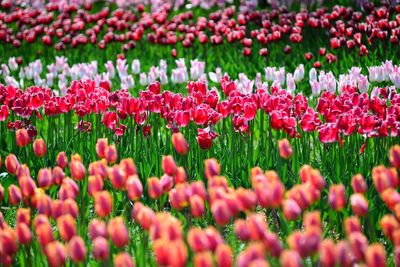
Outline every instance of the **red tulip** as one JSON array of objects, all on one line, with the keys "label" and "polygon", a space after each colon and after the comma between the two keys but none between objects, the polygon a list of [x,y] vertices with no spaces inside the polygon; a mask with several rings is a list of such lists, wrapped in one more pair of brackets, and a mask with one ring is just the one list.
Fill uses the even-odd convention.
[{"label": "red tulip", "polygon": [[39,157],[43,157],[47,154],[47,150],[46,145],[43,139],[39,138],[41,139],[36,139],[33,144],[33,150],[36,156]]},{"label": "red tulip", "polygon": [[57,241],[53,241],[53,242],[48,243],[45,248],[45,253],[47,257],[48,262],[51,267],[55,267],[62,266],[65,264],[66,260],[66,251],[65,247],[61,242]]},{"label": "red tulip", "polygon": [[282,158],[287,159],[291,157],[293,153],[293,150],[288,140],[285,138],[286,139],[279,140],[278,143],[279,153]]},{"label": "red tulip", "polygon": [[133,261],[131,256],[126,252],[122,252],[114,256],[114,258],[113,263],[115,267],[135,267],[135,265]]},{"label": "red tulip", "polygon": [[94,206],[96,214],[101,217],[105,217],[109,215],[111,213],[112,207],[112,199],[111,194],[107,191],[99,191],[101,192],[97,192],[94,196]]},{"label": "red tulip", "polygon": [[26,129],[22,128],[16,131],[16,143],[18,147],[23,147],[27,146],[30,142],[29,134],[28,133]]},{"label": "red tulip", "polygon": [[178,154],[185,155],[188,153],[189,149],[189,145],[186,140],[182,133],[178,132],[172,134],[172,143],[174,147]]}]

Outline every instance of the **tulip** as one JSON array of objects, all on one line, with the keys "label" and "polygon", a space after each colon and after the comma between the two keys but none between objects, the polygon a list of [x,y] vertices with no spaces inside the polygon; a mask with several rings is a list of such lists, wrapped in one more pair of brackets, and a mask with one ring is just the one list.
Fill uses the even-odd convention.
[{"label": "tulip", "polygon": [[48,243],[45,247],[45,253],[47,257],[48,262],[51,267],[63,266],[65,264],[66,260],[66,251],[65,247],[61,242],[57,241],[55,241]]},{"label": "tulip", "polygon": [[67,214],[66,215],[60,216],[57,220],[57,225],[60,236],[64,241],[70,241],[72,237],[74,237],[77,233],[75,224],[75,220],[71,215]]},{"label": "tulip", "polygon": [[43,157],[47,154],[47,150],[46,145],[43,139],[39,138],[41,139],[36,139],[33,144],[33,148],[34,154],[38,157]]},{"label": "tulip", "polygon": [[106,239],[103,237],[98,237],[93,240],[93,246],[92,250],[93,256],[96,260],[101,261],[103,261],[108,260],[109,256],[109,248],[107,239]]},{"label": "tulip", "polygon": [[334,267],[336,264],[337,257],[337,253],[336,248],[334,242],[330,239],[326,239],[321,242],[321,244],[319,249],[320,257],[320,262],[322,266],[327,267]]},{"label": "tulip", "polygon": [[385,250],[384,246],[378,243],[374,243],[376,244],[371,244],[368,248],[366,252],[366,262],[368,267],[372,267],[379,266],[385,267],[387,264],[386,259],[387,259]]},{"label": "tulip", "polygon": [[343,184],[339,184],[337,185],[331,185],[329,192],[329,194],[328,201],[332,208],[338,211],[342,210],[345,207],[346,203],[346,199],[345,188]]},{"label": "tulip", "polygon": [[162,187],[159,179],[155,177],[152,177],[147,180],[148,185],[148,193],[150,197],[150,198],[155,199],[159,198],[162,194]]},{"label": "tulip", "polygon": [[389,158],[390,164],[394,167],[398,169],[400,168],[400,145],[396,145],[392,147],[389,152]]},{"label": "tulip", "polygon": [[38,186],[44,189],[48,189],[52,185],[53,179],[52,174],[52,170],[48,168],[44,168],[46,169],[40,169],[38,175]]},{"label": "tulip", "polygon": [[172,156],[168,155],[169,156],[163,156],[162,159],[162,168],[165,174],[169,175],[170,176],[174,176],[177,170],[177,166]]},{"label": "tulip", "polygon": [[297,203],[297,202],[291,199],[288,199],[283,201],[283,213],[286,219],[289,220],[293,220],[297,219],[300,215],[302,211],[300,207]]},{"label": "tulip", "polygon": [[16,186],[12,184],[8,187],[8,191],[9,203],[12,205],[18,205],[22,199],[22,193],[19,187]]},{"label": "tulip", "polygon": [[60,168],[65,169],[68,165],[68,158],[65,152],[59,152],[58,156],[57,154],[57,160],[56,158],[57,164]]},{"label": "tulip", "polygon": [[116,247],[120,248],[128,244],[129,242],[129,234],[122,217],[116,217],[111,219],[108,223],[107,227],[107,231],[108,235]]},{"label": "tulip", "polygon": [[117,151],[115,145],[108,145],[105,150],[105,158],[109,164],[115,163],[117,161],[118,157]]},{"label": "tulip", "polygon": [[280,256],[279,261],[282,267],[302,267],[303,265],[302,260],[299,254],[294,250],[284,250]]},{"label": "tulip", "polygon": [[293,150],[288,140],[285,138],[286,139],[279,140],[278,143],[279,153],[282,158],[287,159],[291,157],[293,153]]},{"label": "tulip", "polygon": [[352,194],[350,197],[350,202],[352,210],[357,216],[365,216],[368,212],[368,202],[362,194],[356,193],[357,194]]},{"label": "tulip", "polygon": [[106,149],[108,146],[108,139],[104,138],[101,138],[97,140],[96,147],[96,153],[99,158],[101,158],[101,159],[106,157]]},{"label": "tulip", "polygon": [[81,161],[79,160],[71,160],[70,165],[71,175],[75,180],[80,181],[84,179],[85,177],[85,168]]},{"label": "tulip", "polygon": [[201,197],[197,195],[194,195],[189,198],[190,203],[190,207],[192,216],[196,218],[201,217],[205,212],[205,206],[204,201]]},{"label": "tulip", "polygon": [[226,201],[222,200],[217,200],[211,203],[211,212],[214,218],[216,223],[219,225],[226,225],[229,221],[231,218],[232,214],[230,211]]},{"label": "tulip", "polygon": [[133,176],[129,176],[127,180],[126,185],[128,196],[132,201],[136,201],[140,199],[142,197],[143,191],[143,187],[141,182],[137,175],[131,175]]},{"label": "tulip", "polygon": [[86,256],[86,252],[87,253],[85,244],[82,238],[78,236],[75,236],[68,242],[67,247],[68,254],[71,260],[75,263],[79,263],[83,262]]},{"label": "tulip", "polygon": [[187,176],[184,168],[183,167],[179,167],[178,166],[177,171],[173,178],[174,178],[174,182],[175,184],[184,183],[187,181]]},{"label": "tulip", "polygon": [[65,177],[65,174],[62,168],[58,166],[57,166],[53,168],[52,173],[52,182],[57,185],[60,185]]},{"label": "tulip", "polygon": [[19,243],[23,244],[24,245],[31,243],[32,239],[32,233],[28,225],[24,223],[18,223],[16,227],[16,233]]},{"label": "tulip", "polygon": [[196,267],[212,267],[213,265],[213,260],[211,252],[202,252],[200,253],[196,253],[195,252],[193,261],[194,263],[193,265]]},{"label": "tulip", "polygon": [[179,132],[172,134],[172,143],[174,147],[178,154],[185,155],[188,153],[189,149],[189,145],[186,140],[183,134]]},{"label": "tulip", "polygon": [[99,191],[101,192],[97,192],[94,196],[94,206],[96,214],[101,217],[105,217],[109,215],[111,213],[112,209],[112,199],[111,194],[107,191]]},{"label": "tulip", "polygon": [[27,146],[30,142],[30,140],[28,132],[26,129],[22,128],[23,129],[18,129],[16,132],[16,143],[18,147],[23,147]]},{"label": "tulip", "polygon": [[131,256],[126,252],[122,252],[114,256],[114,258],[113,263],[115,267],[134,267],[135,265]]},{"label": "tulip", "polygon": [[219,175],[221,167],[217,160],[213,159],[208,159],[204,161],[205,167],[205,168],[204,172],[207,179],[210,179],[211,177]]},{"label": "tulip", "polygon": [[7,170],[10,174],[15,175],[20,165],[17,158],[14,154],[10,154],[6,157],[5,161],[5,165]]},{"label": "tulip", "polygon": [[348,238],[350,245],[356,260],[359,261],[360,261],[365,259],[365,255],[368,247],[368,241],[366,237],[361,233],[359,232],[354,232],[356,233],[352,233]]},{"label": "tulip", "polygon": [[225,244],[221,244],[216,247],[215,255],[216,263],[218,267],[229,267],[233,266],[233,254],[232,250],[230,246]]},{"label": "tulip", "polygon": [[368,189],[368,187],[365,181],[363,176],[361,174],[357,174],[352,177],[351,184],[352,188],[355,193],[365,193]]},{"label": "tulip", "polygon": [[99,237],[107,238],[107,231],[105,222],[98,219],[94,219],[90,221],[88,228],[89,237],[93,240]]},{"label": "tulip", "polygon": [[53,234],[52,232],[52,228],[49,222],[45,223],[42,223],[37,226],[35,226],[35,231],[37,238],[39,242],[42,247],[46,247],[46,245],[54,240]]}]

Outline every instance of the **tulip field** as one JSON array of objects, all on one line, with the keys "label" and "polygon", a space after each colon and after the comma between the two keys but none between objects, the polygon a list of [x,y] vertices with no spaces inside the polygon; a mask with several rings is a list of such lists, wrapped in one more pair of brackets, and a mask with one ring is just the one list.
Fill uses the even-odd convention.
[{"label": "tulip field", "polygon": [[400,266],[400,1],[227,0],[0,0],[0,266],[92,266],[141,267],[154,266],[177,267],[270,267]]}]

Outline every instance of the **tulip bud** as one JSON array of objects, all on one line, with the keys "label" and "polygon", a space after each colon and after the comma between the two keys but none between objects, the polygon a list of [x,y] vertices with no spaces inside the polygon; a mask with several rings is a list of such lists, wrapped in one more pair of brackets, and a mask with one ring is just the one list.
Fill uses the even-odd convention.
[{"label": "tulip bud", "polygon": [[84,242],[82,238],[78,236],[74,236],[69,242],[67,246],[68,252],[68,254],[70,258],[74,263],[78,263],[83,262],[86,256],[86,247]]},{"label": "tulip bud", "polygon": [[217,160],[213,159],[206,159],[204,163],[205,165],[205,169],[204,173],[206,178],[209,179],[214,176],[218,176],[220,173],[220,169],[221,169],[220,165]]},{"label": "tulip bud", "polygon": [[175,184],[184,183],[187,181],[187,176],[184,168],[182,167],[178,167],[177,170],[176,174],[174,176],[174,182]]},{"label": "tulip bud", "polygon": [[44,168],[46,169],[40,169],[38,175],[38,186],[44,189],[49,189],[52,184],[52,170],[48,168]]},{"label": "tulip bud", "polygon": [[383,216],[380,222],[380,227],[381,225],[382,230],[385,235],[389,240],[393,240],[393,235],[396,230],[400,229],[400,225],[396,218],[392,215],[387,214]]},{"label": "tulip bud", "polygon": [[96,214],[101,217],[105,217],[109,215],[111,213],[112,209],[112,199],[111,194],[107,191],[99,191],[101,192],[97,192],[94,196],[94,206]]},{"label": "tulip bud", "polygon": [[57,164],[60,168],[65,169],[68,165],[69,161],[68,163],[68,158],[65,152],[59,152],[58,156],[57,154],[57,160],[56,158]]},{"label": "tulip bud", "polygon": [[345,231],[348,236],[352,233],[355,232],[362,232],[362,228],[359,220],[358,217],[354,216],[349,216],[351,217],[347,217],[344,222],[345,227]]},{"label": "tulip bud", "polygon": [[63,212],[64,214],[68,214],[72,216],[72,217],[76,219],[78,215],[78,205],[74,199],[70,198],[65,200],[64,200],[62,204],[63,204]]},{"label": "tulip bud", "polygon": [[23,128],[16,130],[16,145],[19,147],[24,147],[28,145],[30,141],[29,135],[27,130]]},{"label": "tulip bud", "polygon": [[33,144],[33,148],[34,154],[38,157],[44,157],[47,153],[47,148],[45,143],[43,139],[39,138],[40,139],[36,139]]},{"label": "tulip bud", "polygon": [[320,260],[320,262],[323,267],[333,267],[336,265],[336,261],[337,257],[336,248],[334,242],[330,239],[326,239],[321,242],[319,250]]},{"label": "tulip bud", "polygon": [[103,237],[98,237],[93,240],[93,246],[92,250],[93,256],[96,260],[100,261],[104,261],[108,259],[109,257],[109,247],[107,239],[106,239]]},{"label": "tulip bud", "polygon": [[393,252],[394,256],[393,255],[394,259],[395,266],[400,266],[400,247],[398,246],[397,245],[394,249],[394,254]]},{"label": "tulip bud", "polygon": [[177,166],[172,156],[168,155],[169,156],[163,156],[162,159],[162,168],[165,174],[169,175],[170,176],[174,176],[177,170]]},{"label": "tulip bud", "polygon": [[229,267],[233,266],[233,254],[232,250],[230,246],[225,244],[221,244],[217,246],[215,253],[215,255],[217,267]]},{"label": "tulip bud", "polygon": [[196,267],[212,267],[213,265],[213,260],[211,252],[202,252],[200,253],[195,253],[194,256],[193,262],[194,262],[193,266]]},{"label": "tulip bud", "polygon": [[332,208],[338,211],[342,210],[345,207],[346,203],[346,197],[345,188],[343,184],[338,184],[336,185],[331,185],[329,190],[329,194],[328,201]]},{"label": "tulip bud", "polygon": [[138,200],[142,197],[143,191],[143,187],[141,182],[137,175],[131,175],[133,176],[129,176],[126,183],[126,187],[129,199],[133,201],[137,201]]},{"label": "tulip bud", "polygon": [[71,175],[75,180],[80,181],[84,179],[85,177],[85,168],[83,164],[80,160],[71,160],[70,165]]},{"label": "tulip bud", "polygon": [[358,232],[353,232],[348,238],[350,245],[356,260],[359,261],[360,261],[364,260],[366,251],[367,251],[368,245],[368,241],[367,239],[362,233]]},{"label": "tulip bud", "polygon": [[350,196],[350,202],[352,210],[356,215],[361,217],[366,215],[368,212],[368,202],[363,195],[359,193],[355,193]]},{"label": "tulip bud", "polygon": [[107,228],[108,235],[116,247],[120,248],[128,244],[129,242],[129,234],[125,224],[122,218],[123,217],[116,217],[111,219],[108,223]]},{"label": "tulip bud", "polygon": [[303,265],[302,259],[301,258],[298,252],[294,250],[284,250],[281,254],[279,260],[280,263],[282,267],[302,267]]},{"label": "tulip bud", "polygon": [[97,140],[96,147],[96,153],[99,158],[101,158],[101,159],[106,157],[106,149],[108,146],[108,139],[104,138],[101,138]]},{"label": "tulip bud", "polygon": [[65,174],[62,168],[58,166],[57,166],[53,168],[52,173],[52,183],[54,183],[56,185],[60,185],[65,177]]},{"label": "tulip bud", "polygon": [[7,170],[10,174],[14,175],[16,174],[20,164],[19,163],[17,158],[14,154],[10,154],[6,157],[5,161],[5,165]]},{"label": "tulip bud", "polygon": [[100,176],[96,175],[94,176],[89,176],[88,181],[88,188],[87,188],[89,195],[93,197],[95,194],[103,189],[103,180]]},{"label": "tulip bud", "polygon": [[120,253],[114,256],[114,260],[113,261],[114,267],[135,267],[135,265],[131,256],[126,252],[120,252]]},{"label": "tulip bud", "polygon": [[109,164],[115,163],[117,161],[118,157],[118,155],[117,150],[115,145],[114,144],[106,147],[105,152],[105,158]]},{"label": "tulip bud", "polygon": [[189,149],[189,145],[185,138],[183,134],[179,132],[172,134],[172,143],[174,147],[178,154],[185,155],[188,153]]},{"label": "tulip bud", "polygon": [[386,258],[386,253],[385,249],[383,245],[379,243],[374,243],[376,244],[371,244],[368,248],[366,252],[366,262],[368,267],[375,267],[379,266],[380,267],[384,267],[387,265]]},{"label": "tulip bud", "polygon": [[352,188],[355,194],[356,193],[365,193],[368,189],[368,187],[365,181],[363,176],[361,174],[357,174],[352,177],[351,184]]},{"label": "tulip bud", "polygon": [[162,194],[162,187],[159,179],[155,177],[152,177],[147,180],[148,188],[148,193],[150,197],[150,198],[155,199],[159,198]]},{"label": "tulip bud", "polygon": [[287,199],[283,201],[283,213],[286,219],[289,220],[293,220],[297,219],[300,215],[302,211],[300,207],[297,203],[297,202],[291,199]]},{"label": "tulip bud", "polygon": [[127,176],[137,175],[137,168],[132,158],[125,158],[120,161],[119,165],[124,172],[125,172]]},{"label": "tulip bud", "polygon": [[205,206],[204,201],[201,197],[197,195],[194,195],[189,198],[190,203],[190,207],[192,216],[196,218],[200,217],[204,214],[205,210]]},{"label": "tulip bud", "polygon": [[62,216],[57,219],[57,223],[58,231],[60,236],[64,241],[68,241],[77,234],[75,223],[75,219],[70,215],[68,214]]},{"label": "tulip bud", "polygon": [[107,231],[105,222],[98,219],[92,219],[89,224],[88,229],[89,236],[91,240],[93,240],[99,237],[102,237],[107,238]]},{"label": "tulip bud", "polygon": [[278,141],[278,145],[279,153],[282,158],[287,159],[291,157],[293,153],[293,150],[288,140],[286,138]]},{"label": "tulip bud", "polygon": [[15,230],[16,232],[17,238],[19,242],[20,243],[24,245],[31,243],[32,239],[32,233],[29,227],[24,223],[18,223]]},{"label": "tulip bud", "polygon": [[61,242],[57,241],[53,241],[53,242],[48,243],[45,248],[45,254],[46,254],[49,265],[52,267],[64,266],[66,261],[66,251],[65,247]]},{"label": "tulip bud", "polygon": [[54,240],[52,229],[50,224],[48,221],[39,224],[36,226],[35,224],[35,232],[40,245],[42,246],[40,247],[46,247],[46,245]]},{"label": "tulip bud", "polygon": [[8,191],[9,203],[12,205],[18,205],[22,199],[22,194],[20,188],[13,184],[8,187]]},{"label": "tulip bud", "polygon": [[214,218],[215,222],[219,225],[226,225],[229,221],[231,219],[232,215],[226,201],[218,199],[211,203],[211,212]]},{"label": "tulip bud", "polygon": [[392,147],[389,152],[389,158],[390,164],[394,167],[398,169],[400,168],[400,145],[397,144]]}]

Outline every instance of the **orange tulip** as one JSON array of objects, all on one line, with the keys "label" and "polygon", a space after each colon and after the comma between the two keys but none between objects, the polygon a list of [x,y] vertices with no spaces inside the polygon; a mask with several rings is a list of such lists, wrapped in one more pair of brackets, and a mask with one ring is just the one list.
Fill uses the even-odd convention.
[{"label": "orange tulip", "polygon": [[193,261],[194,263],[194,267],[213,267],[213,260],[211,252],[202,252],[200,253],[196,253],[195,252]]},{"label": "orange tulip", "polygon": [[49,168],[43,168],[45,169],[40,169],[38,175],[38,186],[44,189],[48,189],[52,185],[53,179],[52,174],[52,170]]},{"label": "orange tulip", "polygon": [[31,243],[32,239],[32,233],[28,225],[24,223],[18,223],[16,227],[16,232],[17,238],[19,242],[20,243],[24,245]]},{"label": "orange tulip", "polygon": [[88,177],[88,186],[87,188],[89,195],[93,197],[95,194],[103,189],[103,183],[104,185],[103,179],[99,176],[98,175],[92,176],[92,175]]},{"label": "orange tulip", "polygon": [[80,181],[84,179],[85,177],[85,168],[81,161],[79,160],[71,160],[70,165],[71,175],[75,180]]},{"label": "orange tulip", "polygon": [[125,189],[126,182],[127,178],[126,174],[123,170],[119,165],[115,165],[112,167],[110,167],[108,173],[111,183],[115,189]]},{"label": "orange tulip", "polygon": [[209,241],[203,230],[199,228],[194,227],[194,228],[189,229],[187,236],[187,240],[190,247],[192,251],[196,252],[200,252],[208,250],[210,247]]},{"label": "orange tulip", "polygon": [[42,158],[43,157],[47,154],[47,148],[45,143],[43,139],[39,138],[40,139],[36,139],[33,144],[33,148],[34,154],[38,157]]},{"label": "orange tulip", "polygon": [[397,144],[392,147],[389,152],[389,158],[390,164],[394,167],[398,169],[400,168],[400,145]]},{"label": "orange tulip", "polygon": [[170,176],[174,176],[177,170],[177,166],[175,162],[175,161],[171,155],[167,155],[162,157],[162,168],[165,174],[166,174]]},{"label": "orange tulip", "polygon": [[34,180],[30,177],[26,176],[22,176],[19,180],[20,188],[23,196],[26,197],[32,196],[37,188]]},{"label": "orange tulip", "polygon": [[189,145],[185,138],[183,134],[179,132],[172,134],[172,143],[174,147],[178,154],[185,155],[188,153],[189,149]]},{"label": "orange tulip", "polygon": [[302,260],[298,252],[294,250],[285,250],[281,253],[280,258],[280,263],[282,267],[302,267],[303,265],[303,264]]},{"label": "orange tulip", "polygon": [[114,256],[114,260],[113,261],[114,267],[135,267],[134,261],[133,260],[131,256],[126,252],[122,252]]},{"label": "orange tulip", "polygon": [[233,254],[232,250],[230,246],[225,244],[221,244],[216,247],[215,255],[216,263],[217,267],[229,267],[233,266]]},{"label": "orange tulip", "polygon": [[178,167],[176,172],[173,178],[174,178],[174,182],[175,184],[184,183],[187,181],[187,176],[184,168],[182,167]]},{"label": "orange tulip", "polygon": [[351,233],[356,232],[362,232],[362,230],[360,222],[358,218],[359,217],[353,216],[349,216],[351,217],[347,217],[344,222],[346,234],[349,236]]},{"label": "orange tulip", "polygon": [[67,246],[68,254],[70,258],[74,263],[78,263],[83,262],[86,256],[86,248],[85,244],[83,240],[80,236],[75,236],[73,237],[72,237]]},{"label": "orange tulip", "polygon": [[8,187],[8,191],[9,203],[12,205],[18,205],[22,199],[22,193],[20,189],[20,188],[13,184]]},{"label": "orange tulip", "polygon": [[57,241],[53,241],[53,242],[48,243],[45,248],[45,253],[47,257],[48,262],[51,267],[56,267],[65,265],[66,259],[66,251],[65,247],[61,242]]},{"label": "orange tulip", "polygon": [[383,216],[380,222],[380,226],[381,226],[383,232],[388,239],[393,240],[393,235],[396,230],[400,229],[400,225],[396,218],[392,215],[387,214]]},{"label": "orange tulip", "polygon": [[98,237],[93,240],[92,250],[93,256],[96,260],[103,261],[108,259],[109,257],[109,247],[107,239],[106,239],[103,237]]},{"label": "orange tulip", "polygon": [[70,241],[72,237],[74,237],[77,233],[76,227],[75,224],[75,219],[70,215],[68,214],[60,216],[57,220],[57,225],[59,234],[61,238],[65,241]]},{"label": "orange tulip", "polygon": [[105,158],[109,164],[111,164],[115,163],[118,159],[118,155],[117,150],[115,145],[114,144],[106,147],[105,152]]},{"label": "orange tulip", "polygon": [[334,209],[338,211],[342,210],[345,207],[346,203],[346,195],[345,188],[343,184],[336,184],[332,185],[331,185],[329,189],[329,195],[328,199],[330,206]]},{"label": "orange tulip", "polygon": [[293,153],[293,150],[289,142],[286,138],[283,139],[278,141],[278,145],[279,153],[282,158],[287,159],[291,157]]},{"label": "orange tulip", "polygon": [[215,222],[219,225],[226,225],[229,221],[231,219],[232,215],[231,211],[230,211],[226,201],[222,200],[217,200],[211,203],[211,212],[214,218]]},{"label": "orange tulip", "polygon": [[119,165],[125,173],[127,176],[131,176],[139,174],[137,172],[137,168],[132,158],[125,158],[120,161]]},{"label": "orange tulip", "polygon": [[374,185],[376,189],[379,193],[383,192],[385,189],[390,188],[396,188],[399,184],[399,180],[398,175],[396,169],[392,168],[386,168],[385,166],[381,165],[377,166],[372,169],[372,178]]},{"label": "orange tulip", "polygon": [[51,226],[49,222],[45,223],[42,223],[37,226],[35,226],[35,232],[38,240],[42,248],[45,248],[47,244],[53,241],[54,239]]},{"label": "orange tulip", "polygon": [[16,130],[16,145],[19,147],[23,147],[27,146],[30,142],[30,138],[27,130],[23,128]]},{"label": "orange tulip", "polygon": [[368,267],[383,267],[387,266],[386,257],[386,253],[385,249],[383,245],[379,243],[374,243],[369,246],[366,252],[366,262]]},{"label": "orange tulip", "polygon": [[205,206],[204,201],[201,197],[197,195],[194,195],[189,198],[190,203],[190,207],[192,216],[196,218],[201,217],[205,212]]},{"label": "orange tulip", "polygon": [[159,198],[162,194],[162,187],[160,181],[157,177],[152,177],[147,180],[148,188],[148,193],[150,197],[150,198],[155,199]]},{"label": "orange tulip", "polygon": [[108,146],[108,139],[104,138],[101,138],[97,140],[96,147],[96,153],[99,158],[105,158],[106,154],[106,149]]},{"label": "orange tulip", "polygon": [[16,220],[17,224],[20,223],[24,223],[28,225],[30,225],[31,221],[31,217],[30,212],[32,211],[28,208],[19,208],[17,211]]},{"label": "orange tulip", "polygon": [[97,192],[94,196],[94,205],[96,214],[101,217],[105,217],[109,215],[111,213],[112,209],[112,199],[111,194],[107,191],[99,191],[101,192]]},{"label": "orange tulip", "polygon": [[57,162],[57,166],[63,169],[64,169],[68,166],[69,162],[68,163],[68,158],[65,152],[59,152],[59,155],[58,153],[56,160]]},{"label": "orange tulip", "polygon": [[357,174],[352,177],[351,184],[352,188],[355,193],[365,193],[368,189],[368,187],[365,181],[363,176],[361,174]]},{"label": "orange tulip", "polygon": [[128,230],[124,222],[122,217],[116,217],[111,219],[108,223],[107,227],[107,231],[108,235],[114,244],[117,248],[123,247],[129,243],[129,235]]},{"label": "orange tulip", "polygon": [[336,251],[336,247],[334,243],[331,239],[326,239],[321,242],[319,250],[320,260],[321,265],[324,267],[334,267],[336,264],[337,255]]},{"label": "orange tulip", "polygon": [[10,154],[6,157],[5,162],[5,166],[9,174],[15,175],[17,172],[19,165],[20,165],[17,158],[14,154]]}]

